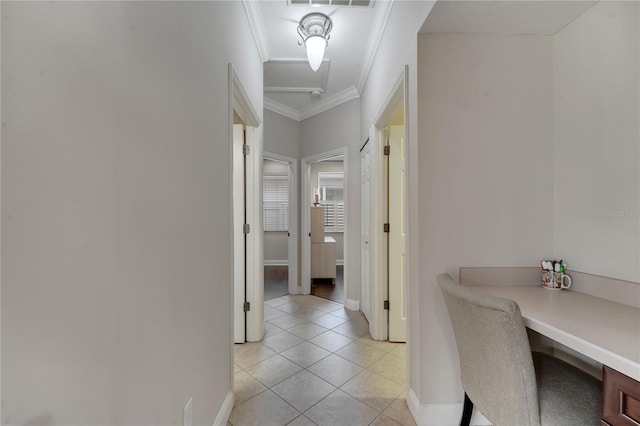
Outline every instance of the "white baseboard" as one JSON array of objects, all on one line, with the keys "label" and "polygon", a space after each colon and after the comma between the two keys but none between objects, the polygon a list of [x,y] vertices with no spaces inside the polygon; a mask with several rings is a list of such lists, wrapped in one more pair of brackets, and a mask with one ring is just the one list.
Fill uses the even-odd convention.
[{"label": "white baseboard", "polygon": [[[423,426],[455,426],[459,425],[462,412],[463,403],[457,403],[421,404],[412,389],[409,389],[407,396],[407,405],[417,424]],[[477,409],[474,409],[470,424],[476,426],[490,426],[493,424],[485,418]]]},{"label": "white baseboard", "polygon": [[356,311],[359,311],[359,300],[348,299],[348,297],[345,301],[345,307],[348,309]]},{"label": "white baseboard", "polygon": [[216,418],[212,426],[226,426],[234,405],[234,395],[232,390],[229,390],[222,405]]},{"label": "white baseboard", "polygon": [[339,266],[344,266],[344,259],[337,259],[336,261],[336,265]]},{"label": "white baseboard", "polygon": [[263,265],[266,266],[288,266],[288,260],[266,260],[266,258],[263,262]]}]

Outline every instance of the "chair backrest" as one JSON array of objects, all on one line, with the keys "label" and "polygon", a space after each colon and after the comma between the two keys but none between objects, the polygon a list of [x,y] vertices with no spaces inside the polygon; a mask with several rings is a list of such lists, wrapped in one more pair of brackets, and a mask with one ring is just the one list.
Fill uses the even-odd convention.
[{"label": "chair backrest", "polygon": [[463,388],[475,406],[495,425],[514,426],[540,425],[540,418],[534,366],[527,336],[518,305],[513,301],[491,296],[475,291],[472,288],[456,284],[448,274],[441,274],[436,277],[445,299],[454,332],[458,350]]}]

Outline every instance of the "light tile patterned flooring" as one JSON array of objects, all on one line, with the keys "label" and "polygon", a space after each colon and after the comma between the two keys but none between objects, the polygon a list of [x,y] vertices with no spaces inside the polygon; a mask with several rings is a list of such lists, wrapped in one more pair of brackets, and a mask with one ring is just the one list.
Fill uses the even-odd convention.
[{"label": "light tile patterned flooring", "polygon": [[406,365],[405,345],[372,340],[369,336],[367,322],[362,313],[346,310],[339,304],[314,296],[287,296],[265,301],[266,335],[262,342],[235,345],[235,405],[228,423],[233,426],[266,425],[341,425],[350,426],[369,425],[382,426],[415,425],[405,401]]}]

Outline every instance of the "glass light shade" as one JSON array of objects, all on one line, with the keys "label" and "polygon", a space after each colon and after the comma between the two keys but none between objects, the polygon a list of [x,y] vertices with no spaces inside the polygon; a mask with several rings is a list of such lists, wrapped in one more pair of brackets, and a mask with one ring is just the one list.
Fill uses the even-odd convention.
[{"label": "glass light shade", "polygon": [[305,45],[307,52],[308,61],[311,67],[314,72],[318,70],[322,62],[327,43],[326,39],[320,36],[311,36],[305,40]]}]

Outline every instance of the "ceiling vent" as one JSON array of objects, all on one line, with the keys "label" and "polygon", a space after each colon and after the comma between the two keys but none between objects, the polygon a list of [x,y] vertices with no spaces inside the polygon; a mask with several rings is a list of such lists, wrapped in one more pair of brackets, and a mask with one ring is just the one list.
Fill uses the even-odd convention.
[{"label": "ceiling vent", "polygon": [[287,0],[288,5],[297,6],[336,6],[359,7],[367,7],[369,8],[373,6],[374,0]]}]

